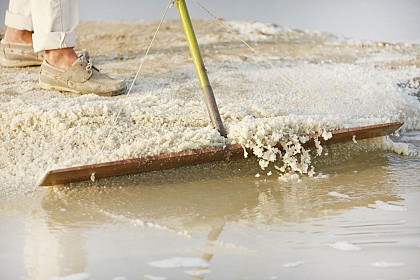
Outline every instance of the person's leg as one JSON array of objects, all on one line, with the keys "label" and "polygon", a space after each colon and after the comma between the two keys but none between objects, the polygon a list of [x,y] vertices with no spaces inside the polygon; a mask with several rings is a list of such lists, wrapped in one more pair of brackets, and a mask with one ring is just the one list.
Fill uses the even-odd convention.
[{"label": "person's leg", "polygon": [[4,39],[8,42],[15,43],[19,43],[32,44],[32,32],[27,30],[22,30],[11,27],[7,27],[5,32]]},{"label": "person's leg", "polygon": [[6,12],[5,19],[5,23],[7,27],[4,38],[7,42],[16,43],[32,43],[32,39],[33,27],[32,21],[30,4],[30,0],[9,0],[9,8]]},{"label": "person's leg", "polygon": [[41,66],[40,77],[40,85],[45,89],[67,91],[82,94],[88,94],[92,93],[100,95],[111,96],[125,93],[126,87],[124,82],[115,80],[99,72],[85,56],[78,57],[74,50],[76,39],[75,29],[79,21],[79,0],[31,0],[32,16],[34,28],[33,43],[35,52],[45,50],[45,59]]},{"label": "person's leg", "polygon": [[[0,52],[0,65],[10,67],[36,65],[35,61],[27,62],[28,51],[24,48],[30,47],[31,53],[45,51],[45,58],[41,65],[39,82],[42,88],[46,89],[72,92],[82,94],[88,94],[92,93],[107,96],[119,95],[125,93],[126,89],[124,81],[115,80],[99,72],[91,63],[85,54],[79,57],[74,50],[76,39],[75,30],[79,20],[79,0],[11,0],[11,4],[16,5],[16,12],[8,11],[8,21],[10,25],[8,37],[13,41],[13,35],[22,35],[21,39],[29,41],[22,30],[32,33],[33,49],[31,43],[20,44],[7,42],[6,39],[1,41]],[[21,57],[25,58],[24,62]]]},{"label": "person's leg", "polygon": [[41,64],[44,58],[42,53],[36,54],[33,49],[32,40],[33,26],[30,5],[30,0],[10,0],[9,4],[9,8],[6,13],[5,22],[7,27],[4,38],[0,41],[0,66],[7,67],[21,67],[42,65]]},{"label": "person's leg", "polygon": [[45,51],[45,59],[50,65],[64,69],[70,69],[72,65],[78,57],[74,50],[76,42],[76,37],[75,30],[79,21],[79,0],[31,0],[31,7],[34,30],[33,39],[33,45],[36,52],[41,51]]},{"label": "person's leg", "polygon": [[[10,0],[8,12],[6,12],[5,23],[7,27],[0,49],[0,65],[8,67],[37,66],[41,64],[45,53],[48,62],[52,64],[67,69],[78,58],[72,47],[64,48],[67,46],[74,46],[75,42],[75,38],[74,29],[77,24],[78,18],[78,1],[63,1],[59,2],[45,1],[42,4],[41,1],[21,0]],[[34,39],[39,43],[36,52],[45,50],[46,51],[35,55],[32,43],[34,26],[32,14],[32,10],[35,10],[35,23],[40,35]],[[62,44],[58,43],[54,43],[54,39],[49,37],[61,37],[65,38]],[[64,14],[69,18],[57,14],[57,10],[61,12],[63,10],[70,11]],[[71,30],[51,34],[50,29],[59,30]],[[47,20],[52,16],[61,20]],[[51,47],[57,50],[46,50]],[[64,7],[69,4],[73,7]],[[66,26],[65,23],[70,23],[70,26]],[[46,33],[47,35],[41,35]]]}]

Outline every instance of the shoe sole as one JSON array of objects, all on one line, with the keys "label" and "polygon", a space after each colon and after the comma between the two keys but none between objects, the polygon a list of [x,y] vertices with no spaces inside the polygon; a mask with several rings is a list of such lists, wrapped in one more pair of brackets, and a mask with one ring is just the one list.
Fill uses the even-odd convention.
[{"label": "shoe sole", "polygon": [[15,60],[5,59],[4,57],[0,57],[0,66],[8,68],[21,67],[40,66],[42,63],[42,61],[21,60]]},{"label": "shoe sole", "polygon": [[82,95],[89,94],[94,94],[100,96],[112,97],[114,96],[123,95],[126,91],[126,89],[125,88],[117,91],[115,91],[104,93],[100,93],[100,94],[92,92],[93,93],[83,93],[79,91],[69,88],[65,87],[55,86],[50,84],[44,83],[46,82],[39,81],[40,86],[44,89],[49,90],[64,92],[69,92],[78,94]]}]

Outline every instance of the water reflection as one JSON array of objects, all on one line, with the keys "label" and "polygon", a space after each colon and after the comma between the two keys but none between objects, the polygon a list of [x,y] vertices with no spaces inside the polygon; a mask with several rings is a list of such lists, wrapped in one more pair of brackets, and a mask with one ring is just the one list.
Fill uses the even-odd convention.
[{"label": "water reflection", "polygon": [[87,264],[87,258],[88,252],[85,247],[86,241],[83,235],[84,228],[75,228],[69,227],[61,223],[59,227],[54,225],[59,221],[52,221],[55,216],[47,216],[45,220],[33,219],[28,220],[25,227],[27,231],[24,248],[24,261],[26,265],[27,275],[27,279],[49,279],[54,276],[61,275],[67,275],[85,271]]},{"label": "water reflection", "polygon": [[[341,144],[340,150],[329,150],[327,155],[316,160],[317,170],[322,174],[317,178],[304,177],[299,181],[280,181],[274,169],[261,171],[254,160],[239,161],[228,163],[214,164],[129,176],[75,184],[68,187],[60,187],[50,188],[43,200],[43,207],[48,216],[60,224],[81,225],[85,222],[95,224],[99,221],[108,221],[107,217],[103,215],[103,211],[149,220],[178,221],[173,224],[179,227],[190,228],[201,224],[206,225],[214,219],[223,219],[229,221],[243,219],[263,224],[272,224],[280,222],[303,222],[308,219],[324,216],[328,212],[335,212],[353,207],[366,206],[377,200],[392,201],[401,199],[389,189],[393,184],[389,177],[390,173],[389,162],[387,154],[374,151],[351,151],[344,149]],[[338,199],[329,195],[331,191],[342,192],[350,196],[350,199]],[[274,172],[272,176],[264,175],[270,171]],[[258,172],[262,177],[255,177]]]},{"label": "water reflection", "polygon": [[[213,258],[214,250],[209,250],[223,233],[227,224],[235,224],[246,227],[285,233],[290,242],[302,244],[301,237],[288,237],[294,229],[289,225],[306,223],[313,224],[322,219],[326,219],[357,207],[368,207],[378,201],[400,201],[401,197],[397,195],[390,176],[389,161],[385,153],[373,152],[357,152],[351,157],[345,157],[348,151],[341,149],[342,157],[328,156],[317,163],[318,169],[329,175],[324,178],[304,178],[299,182],[280,182],[275,175],[255,177],[256,172],[262,173],[252,160],[224,164],[210,165],[126,177],[79,184],[68,187],[49,188],[42,200],[42,207],[45,213],[45,222],[34,221],[28,225],[28,244],[38,244],[27,250],[28,263],[38,268],[38,275],[59,275],[65,275],[71,272],[84,272],[88,264],[89,249],[83,236],[90,229],[96,229],[110,225],[120,225],[123,229],[129,227],[137,227],[139,232],[150,229],[161,230],[178,235],[196,235],[206,231],[208,246],[201,248],[201,258],[209,261]],[[33,261],[35,252],[48,252],[49,257],[43,256],[36,260],[48,260],[48,264],[41,264]],[[330,192],[346,194],[349,198],[330,196]],[[129,248],[122,247],[120,252],[115,252],[115,258]],[[30,228],[39,228],[35,232]]]}]

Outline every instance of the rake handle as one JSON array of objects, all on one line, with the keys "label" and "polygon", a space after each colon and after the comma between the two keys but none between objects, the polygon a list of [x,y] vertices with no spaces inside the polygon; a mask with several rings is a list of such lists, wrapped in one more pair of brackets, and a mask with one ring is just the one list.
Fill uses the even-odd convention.
[{"label": "rake handle", "polygon": [[194,31],[189,14],[185,1],[186,0],[176,0],[176,3],[179,15],[187,41],[192,59],[195,67],[196,72],[204,97],[207,109],[213,126],[222,136],[227,137],[218,108],[210,82],[208,78],[205,66],[202,58],[197,40]]}]

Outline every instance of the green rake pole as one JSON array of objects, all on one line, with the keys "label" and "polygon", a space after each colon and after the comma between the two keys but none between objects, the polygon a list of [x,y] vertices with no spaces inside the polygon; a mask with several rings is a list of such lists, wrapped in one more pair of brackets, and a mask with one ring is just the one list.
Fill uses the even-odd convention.
[{"label": "green rake pole", "polygon": [[176,3],[178,11],[187,40],[189,47],[190,53],[193,61],[200,85],[204,95],[205,101],[211,121],[213,126],[222,136],[227,137],[218,108],[206,71],[200,51],[198,43],[195,35],[185,0],[176,0]]}]

